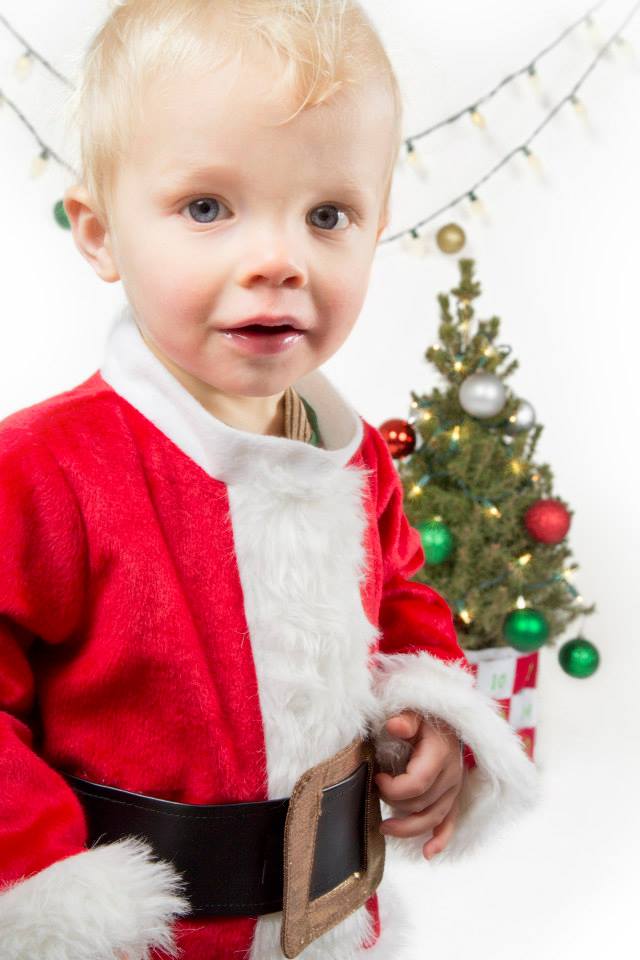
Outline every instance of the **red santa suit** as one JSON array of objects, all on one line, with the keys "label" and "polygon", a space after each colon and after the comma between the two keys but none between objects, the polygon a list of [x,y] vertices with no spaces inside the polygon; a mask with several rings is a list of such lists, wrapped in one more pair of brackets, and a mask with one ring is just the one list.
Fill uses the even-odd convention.
[{"label": "red santa suit", "polygon": [[[171,864],[159,860],[139,837],[88,847],[83,807],[60,771],[134,792],[196,805],[287,798],[300,775],[361,736],[373,735],[381,768],[397,772],[407,760],[407,745],[385,734],[384,719],[409,707],[448,722],[466,745],[460,821],[446,849],[430,864],[421,855],[426,838],[387,838],[388,847],[423,865],[426,876],[438,862],[464,856],[535,804],[538,793],[537,771],[495,703],[478,690],[455,634],[450,609],[438,592],[409,579],[425,562],[419,534],[407,523],[398,473],[380,433],[356,412],[318,369],[293,384],[316,412],[323,447],[290,439],[240,431],[211,416],[146,347],[128,304],[114,319],[101,369],[72,389],[8,416],[0,425],[0,936],[3,960],[95,960],[165,958],[176,953],[186,960],[280,960],[281,914],[189,919]],[[395,957],[407,929],[407,916],[386,875],[370,900],[303,950],[302,960],[378,960]]]}]

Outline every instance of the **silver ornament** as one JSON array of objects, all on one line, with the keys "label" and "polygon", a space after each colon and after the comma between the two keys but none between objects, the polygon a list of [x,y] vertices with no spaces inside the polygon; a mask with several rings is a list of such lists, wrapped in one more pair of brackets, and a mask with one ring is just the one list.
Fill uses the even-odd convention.
[{"label": "silver ornament", "polygon": [[535,411],[532,405],[526,400],[521,400],[516,412],[509,420],[505,428],[505,432],[512,435],[531,429],[536,421]]},{"label": "silver ornament", "polygon": [[500,378],[494,374],[485,372],[478,372],[471,375],[464,380],[459,389],[459,401],[463,409],[471,415],[482,419],[493,417],[501,411],[506,401],[506,393],[504,385]]}]

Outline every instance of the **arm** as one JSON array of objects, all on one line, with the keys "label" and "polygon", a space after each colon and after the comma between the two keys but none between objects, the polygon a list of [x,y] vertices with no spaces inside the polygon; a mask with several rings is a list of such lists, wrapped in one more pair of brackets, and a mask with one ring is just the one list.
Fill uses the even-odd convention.
[{"label": "arm", "polygon": [[[371,726],[380,770],[396,774],[404,771],[411,751],[409,743],[391,736],[385,729],[386,719],[408,709],[414,709],[437,726],[442,721],[455,731],[464,746],[465,775],[460,795],[460,813],[455,834],[436,862],[456,860],[487,842],[505,824],[517,819],[540,799],[536,767],[526,754],[520,739],[504,718],[496,701],[476,688],[474,676],[457,640],[451,611],[443,597],[427,585],[409,579],[424,563],[424,553],[418,531],[410,526],[403,509],[403,486],[385,441],[375,428],[370,427],[377,450],[377,518],[383,564],[383,581],[379,617],[379,651],[373,656],[373,686],[380,712]],[[389,837],[388,842],[411,860],[423,862],[422,848],[426,837]]]},{"label": "arm", "polygon": [[185,903],[176,896],[176,874],[169,865],[152,860],[151,848],[135,837],[87,849],[87,827],[80,802],[63,777],[37,753],[31,724],[38,702],[37,675],[30,656],[40,645],[59,646],[81,630],[87,587],[87,554],[82,517],[63,472],[44,445],[35,442],[27,431],[5,425],[0,426],[0,941],[3,960],[81,960],[112,960],[119,949],[127,951],[131,960],[142,959],[148,946],[173,947],[169,923]]}]

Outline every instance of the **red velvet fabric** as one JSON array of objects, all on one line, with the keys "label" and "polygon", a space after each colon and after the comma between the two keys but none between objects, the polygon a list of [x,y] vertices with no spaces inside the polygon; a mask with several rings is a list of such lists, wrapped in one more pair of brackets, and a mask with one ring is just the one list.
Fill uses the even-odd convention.
[{"label": "red velvet fabric", "polygon": [[[86,848],[86,827],[78,801],[57,770],[149,795],[190,803],[266,800],[265,752],[257,686],[243,606],[225,484],[210,476],[96,374],[71,390],[13,414],[0,423],[0,886],[29,875]],[[381,434],[366,422],[363,442],[350,463],[371,468],[367,536],[370,570],[361,592],[366,614],[383,629],[382,651],[399,652],[422,649],[446,660],[462,657],[446,602],[429,587],[407,580],[425,561],[418,533],[405,520],[399,477]],[[249,948],[256,919],[242,917],[178,922],[175,929],[184,960],[239,960]],[[367,904],[377,925],[379,921],[375,895]]]}]

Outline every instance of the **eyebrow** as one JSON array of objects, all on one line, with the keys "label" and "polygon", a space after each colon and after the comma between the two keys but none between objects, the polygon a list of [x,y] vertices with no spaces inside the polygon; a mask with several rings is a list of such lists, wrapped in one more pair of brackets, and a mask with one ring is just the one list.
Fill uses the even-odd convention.
[{"label": "eyebrow", "polygon": [[161,182],[164,187],[179,187],[189,183],[194,180],[210,176],[226,176],[236,177],[237,175],[233,169],[223,164],[210,164],[200,166],[188,167],[184,170],[179,171],[176,175],[167,175]]},{"label": "eyebrow", "polygon": [[[174,176],[169,175],[159,181],[158,193],[162,194],[179,191],[185,189],[196,182],[201,182],[211,177],[236,181],[242,180],[242,176],[239,171],[223,164],[209,164],[188,168]],[[342,192],[360,201],[365,201],[370,198],[371,192],[362,186],[360,182],[354,177],[346,177],[332,192]]]}]

